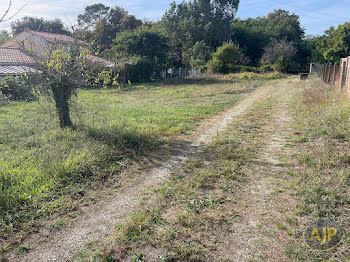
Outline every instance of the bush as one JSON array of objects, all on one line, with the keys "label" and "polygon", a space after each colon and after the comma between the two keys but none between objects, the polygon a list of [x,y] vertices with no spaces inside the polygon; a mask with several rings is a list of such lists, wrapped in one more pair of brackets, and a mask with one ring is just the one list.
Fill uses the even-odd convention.
[{"label": "bush", "polygon": [[236,66],[241,62],[243,58],[243,54],[240,49],[239,46],[231,42],[228,42],[223,45],[216,50],[217,51],[213,53],[212,58],[208,63],[207,66],[209,72],[213,73],[217,73],[226,74],[232,72],[236,72],[234,71],[238,68]]},{"label": "bush", "polygon": [[4,96],[11,100],[22,101],[27,101],[34,100],[35,98],[35,94],[34,94],[32,89],[23,77],[17,76],[14,77],[10,76],[6,76],[8,77],[0,78],[0,90]]}]

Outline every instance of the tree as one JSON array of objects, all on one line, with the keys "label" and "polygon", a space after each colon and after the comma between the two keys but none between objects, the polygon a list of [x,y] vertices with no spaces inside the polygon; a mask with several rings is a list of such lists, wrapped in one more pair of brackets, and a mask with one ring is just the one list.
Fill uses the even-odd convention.
[{"label": "tree", "polygon": [[350,22],[347,22],[337,27],[338,28],[331,27],[327,30],[326,30],[324,35],[318,39],[317,46],[321,51],[324,58],[327,62],[339,62],[340,59],[346,57],[350,55]]},{"label": "tree", "polygon": [[171,54],[174,59],[174,66],[179,66],[187,62],[183,60],[183,54],[190,53],[189,49],[193,47],[198,42],[202,42],[213,51],[219,46],[229,39],[230,35],[230,24],[232,23],[238,7],[239,0],[194,0],[186,2],[184,1],[177,5],[175,2],[171,4],[170,8],[164,15],[161,22],[161,28],[170,39],[172,54]]},{"label": "tree", "polygon": [[69,35],[70,33],[65,27],[63,23],[60,19],[48,20],[41,18],[26,16],[22,18],[12,23],[11,22],[12,33],[15,35],[25,30],[29,30],[46,32],[62,34],[65,34]]},{"label": "tree", "polygon": [[265,64],[273,65],[277,71],[287,72],[289,68],[291,60],[295,55],[297,51],[295,47],[293,42],[288,42],[286,38],[281,40],[275,40],[271,42],[268,46],[264,48],[264,53],[262,59],[262,63]]},{"label": "tree", "polygon": [[88,39],[92,44],[92,46],[95,51],[102,52],[110,48],[117,34],[123,31],[128,30],[132,30],[142,25],[142,21],[138,19],[133,15],[129,15],[127,11],[122,8],[117,6],[113,8],[110,8],[108,13],[106,13],[108,8],[102,5],[98,5],[96,6],[89,6],[85,8],[89,9],[84,14],[80,16],[81,22],[86,21],[83,19],[93,19],[94,25],[93,23],[90,30],[85,30],[85,35],[87,35],[89,39]]},{"label": "tree", "polygon": [[106,18],[110,9],[110,7],[108,7],[100,3],[99,4],[95,4],[87,6],[86,6],[83,14],[78,15],[78,19],[77,19],[79,27],[83,27],[86,31],[88,29],[92,30],[101,19]]},{"label": "tree", "polygon": [[124,31],[117,35],[116,39],[114,41],[115,44],[112,48],[113,53],[115,58],[121,59],[128,62],[136,63],[141,63],[146,66],[149,70],[148,77],[143,77],[149,79],[151,75],[158,75],[165,67],[167,56],[168,48],[168,38],[161,33],[155,29],[146,27],[140,27],[136,29]]},{"label": "tree", "polygon": [[0,33],[0,44],[1,44],[7,41],[11,38],[9,33],[5,30],[1,30]]},{"label": "tree", "polygon": [[243,55],[238,45],[235,44],[231,42],[228,42],[218,48],[217,49],[215,53],[213,53],[212,58],[208,63],[208,70],[214,73],[220,73],[225,74],[233,71],[235,67],[236,66],[240,64],[243,58]]},{"label": "tree", "polygon": [[304,47],[305,51],[304,51],[307,58],[308,63],[324,63],[326,62],[324,57],[323,56],[321,48],[322,41],[323,37],[321,36],[310,36],[312,35],[308,36],[304,39]]},{"label": "tree", "polygon": [[[280,9],[276,10],[264,17],[253,18],[249,18],[245,20],[237,20],[232,23],[231,28],[231,40],[239,45],[251,61],[251,65],[256,66],[258,65],[264,52],[264,48],[270,43],[275,40],[279,41],[283,39],[293,42],[296,48],[301,51],[303,47],[304,29],[300,26],[299,16],[292,14],[285,10]],[[299,58],[304,58],[305,54],[300,51]],[[307,61],[300,59],[299,63],[304,63]]]},{"label": "tree", "polygon": [[60,128],[68,128],[73,126],[70,116],[70,105],[72,96],[75,95],[78,87],[86,86],[95,83],[106,87],[110,85],[118,86],[117,77],[113,77],[112,71],[102,69],[102,67],[97,64],[93,64],[89,59],[90,51],[86,48],[81,46],[76,42],[68,47],[57,43],[52,46],[43,59],[40,58],[31,51],[24,49],[23,51],[32,57],[36,62],[37,74],[31,75],[31,78],[38,81],[29,81],[33,89],[38,93],[45,94],[53,98],[59,120]]},{"label": "tree", "polygon": [[210,60],[211,56],[211,51],[209,47],[203,42],[205,41],[198,41],[193,47],[188,49],[184,51],[182,55],[183,57],[183,61],[185,65],[189,65],[192,68],[198,70],[203,70],[208,60]]}]

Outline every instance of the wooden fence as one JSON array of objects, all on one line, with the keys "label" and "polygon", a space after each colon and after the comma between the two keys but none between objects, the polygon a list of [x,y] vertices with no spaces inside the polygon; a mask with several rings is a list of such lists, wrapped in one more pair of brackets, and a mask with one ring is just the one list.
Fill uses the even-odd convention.
[{"label": "wooden fence", "polygon": [[349,57],[341,59],[340,64],[337,63],[333,64],[310,64],[310,73],[314,73],[318,74],[322,78],[324,82],[337,87],[342,88],[346,88],[349,92],[350,94],[350,68],[348,65],[350,62],[350,55]]}]

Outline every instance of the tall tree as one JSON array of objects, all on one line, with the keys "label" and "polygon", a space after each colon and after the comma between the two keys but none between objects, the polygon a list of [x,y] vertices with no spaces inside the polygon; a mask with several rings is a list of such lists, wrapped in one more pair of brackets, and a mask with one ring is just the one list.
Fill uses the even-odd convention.
[{"label": "tall tree", "polygon": [[118,32],[119,33],[126,30],[132,30],[142,25],[142,21],[138,19],[134,16],[129,14],[126,10],[122,8],[117,6],[113,8],[106,7],[102,4],[94,4],[86,7],[84,13],[78,16],[78,21],[79,29],[77,32],[79,33],[79,37],[90,42],[95,51],[102,52],[111,47],[116,36]]},{"label": "tall tree", "polygon": [[350,21],[338,26],[337,28],[331,27],[327,30],[326,30],[324,35],[318,39],[317,46],[321,51],[324,58],[327,62],[339,62],[340,58],[346,57],[350,55]]},{"label": "tall tree", "polygon": [[188,53],[188,49],[192,48],[196,43],[201,41],[213,51],[219,46],[229,39],[230,24],[232,23],[238,7],[239,0],[195,0],[187,2],[184,1],[177,5],[174,1],[171,5],[170,8],[165,14],[162,19],[161,24],[163,31],[171,38],[172,55],[177,64],[180,65],[187,61],[183,61],[183,51]]},{"label": "tall tree", "polygon": [[12,23],[11,22],[12,33],[15,35],[27,29],[30,30],[46,32],[62,34],[70,34],[68,30],[65,27],[62,21],[63,20],[57,19],[51,20],[47,20],[43,18],[39,18],[35,17],[26,16],[22,18]]},{"label": "tall tree", "polygon": [[79,27],[80,27],[86,30],[92,30],[101,19],[106,18],[107,18],[110,7],[108,7],[100,3],[99,4],[95,4],[91,5],[85,7],[84,12],[83,14],[78,15],[78,19],[77,19]]},{"label": "tall tree", "polygon": [[115,40],[115,44],[112,49],[115,58],[121,59],[136,64],[142,64],[144,69],[148,72],[142,72],[145,79],[149,79],[153,75],[158,76],[161,70],[165,69],[166,61],[167,63],[168,42],[168,38],[155,29],[144,26],[145,27],[140,27],[134,30],[129,30],[119,33]]},{"label": "tall tree", "polygon": [[258,65],[265,48],[270,42],[285,39],[294,43],[298,50],[300,49],[303,42],[304,34],[304,30],[301,26],[298,15],[290,14],[289,11],[278,9],[280,10],[276,10],[264,17],[253,18],[249,18],[245,20],[236,20],[231,26],[232,41],[240,45],[244,52],[250,59],[252,65]]}]

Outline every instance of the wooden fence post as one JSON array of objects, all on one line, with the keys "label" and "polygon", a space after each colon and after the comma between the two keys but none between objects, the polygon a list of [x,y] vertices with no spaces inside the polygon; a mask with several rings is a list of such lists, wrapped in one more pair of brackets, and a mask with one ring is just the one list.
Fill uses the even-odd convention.
[{"label": "wooden fence post", "polygon": [[322,76],[323,82],[325,80],[324,76],[325,78],[325,64],[323,64],[322,67]]},{"label": "wooden fence post", "polygon": [[332,85],[335,85],[336,75],[336,69],[337,63],[334,63],[333,70],[333,74]]}]

